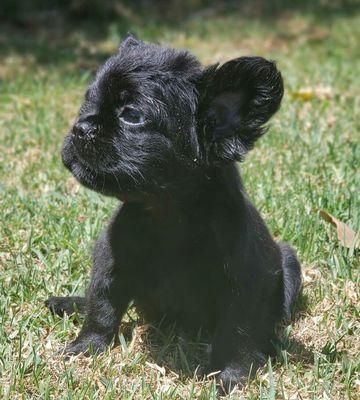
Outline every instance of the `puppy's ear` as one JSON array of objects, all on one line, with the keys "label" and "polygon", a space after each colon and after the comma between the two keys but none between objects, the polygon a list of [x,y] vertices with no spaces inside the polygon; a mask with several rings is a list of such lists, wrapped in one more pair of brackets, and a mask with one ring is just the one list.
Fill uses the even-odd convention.
[{"label": "puppy's ear", "polygon": [[276,68],[275,63],[259,57],[242,57],[230,61],[220,66],[216,65],[205,69],[198,85],[199,98],[198,109],[198,129],[199,139],[203,146],[208,162],[239,160],[252,148],[255,142],[266,130],[263,126],[278,109],[283,95],[283,81],[280,73]]},{"label": "puppy's ear", "polygon": [[125,49],[130,47],[139,45],[141,42],[136,36],[136,35],[132,33],[128,33],[127,35],[122,41],[119,46],[119,51],[121,51]]}]

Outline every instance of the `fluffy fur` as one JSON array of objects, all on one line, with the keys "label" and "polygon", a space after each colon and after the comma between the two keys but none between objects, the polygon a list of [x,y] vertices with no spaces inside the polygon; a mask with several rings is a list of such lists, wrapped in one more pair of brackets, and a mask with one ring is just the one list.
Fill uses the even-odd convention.
[{"label": "fluffy fur", "polygon": [[187,52],[145,43],[130,35],[122,43],[118,52],[101,66],[87,92],[76,123],[65,139],[62,154],[64,164],[83,185],[106,195],[115,196],[123,202],[96,243],[91,282],[85,297],[51,297],[46,303],[51,310],[60,315],[73,312],[74,307],[85,314],[85,321],[77,339],[66,347],[65,352],[72,354],[103,351],[116,335],[121,318],[132,300],[150,322],[165,320],[191,330],[206,329],[212,336],[209,370],[220,370],[220,378],[227,389],[245,381],[274,352],[273,343],[277,341],[275,329],[279,321],[290,316],[290,308],[299,291],[301,283],[300,266],[293,251],[288,245],[275,243],[260,216],[246,195],[234,161],[241,160],[265,131],[264,125],[279,107],[283,93],[283,80],[274,63],[259,57],[242,57],[204,69],[195,57]]}]

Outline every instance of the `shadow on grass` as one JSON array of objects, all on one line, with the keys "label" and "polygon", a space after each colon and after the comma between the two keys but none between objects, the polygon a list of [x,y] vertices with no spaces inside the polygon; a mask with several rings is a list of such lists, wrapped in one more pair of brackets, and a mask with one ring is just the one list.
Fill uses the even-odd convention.
[{"label": "shadow on grass", "polygon": [[[178,328],[175,324],[169,325],[161,323],[155,324],[146,324],[142,317],[134,318],[127,312],[127,319],[120,324],[120,335],[116,337],[114,347],[121,346],[123,351],[127,351],[128,347],[136,348],[136,352],[146,355],[148,362],[156,364],[160,371],[164,368],[176,375],[181,379],[193,378],[204,379],[209,363],[211,335],[201,331],[190,333]],[[314,352],[298,340],[284,336],[275,347],[277,356],[273,357],[273,361],[281,365],[289,362],[310,365],[314,365]],[[309,301],[307,296],[301,294],[295,306],[293,321],[301,317],[301,312],[305,310]],[[70,317],[75,325],[82,324],[83,316],[76,314]],[[285,326],[279,328],[280,336],[286,330]]]},{"label": "shadow on grass", "polygon": [[[144,336],[141,337],[142,349],[148,356],[150,362],[157,364],[160,368],[164,367],[177,375],[183,379],[196,377],[199,379],[203,379],[209,365],[209,361],[211,337],[208,333],[202,332],[193,333],[185,332],[174,325],[140,325],[144,323],[141,319],[121,324],[121,333],[124,337],[127,343],[136,341],[136,331],[139,327],[143,332]],[[280,364],[286,364],[289,356],[291,363],[302,363],[308,365],[314,364],[314,354],[312,350],[307,347],[301,342],[292,338],[285,337],[276,347],[276,357],[274,357],[274,361]],[[309,301],[306,295],[301,294],[294,310],[294,316],[291,320],[295,321],[301,317],[301,312],[305,310]],[[288,356],[284,357],[284,351]]]},{"label": "shadow on grass", "polygon": [[[290,356],[292,363],[303,363],[309,365],[314,363],[314,352],[306,346],[299,340],[287,337],[283,337],[280,348],[278,350],[278,355],[277,360],[281,363],[285,362],[284,358],[281,353],[281,351],[286,351]],[[301,291],[297,300],[292,308],[292,313],[291,320],[292,324],[302,318],[303,312],[304,312],[308,309],[310,302],[309,296],[302,291]],[[286,327],[284,325],[282,332],[286,331]]]},{"label": "shadow on grass", "polygon": [[[40,65],[57,65],[76,63],[75,67],[82,69],[93,69],[114,50],[99,50],[95,45],[98,41],[110,38],[119,40],[129,31],[136,32],[148,40],[160,40],[165,32],[179,33],[188,31],[187,23],[191,22],[191,28],[207,23],[211,24],[212,20],[224,17],[236,18],[246,20],[250,19],[259,20],[262,24],[272,26],[278,19],[288,17],[293,13],[299,13],[311,17],[315,22],[329,24],[335,18],[353,15],[359,11],[356,0],[329,0],[325,1],[303,0],[280,0],[204,1],[189,1],[181,2],[174,0],[169,0],[171,7],[163,0],[148,2],[140,2],[135,6],[126,1],[118,2],[107,2],[114,7],[104,11],[100,2],[82,2],[84,8],[75,12],[68,7],[46,6],[47,2],[38,1],[33,3],[43,7],[31,7],[32,0],[21,14],[21,7],[15,12],[6,11],[6,7],[13,7],[13,2],[6,0],[4,9],[0,16],[0,56],[5,57],[10,54],[17,54],[21,56],[30,56]],[[121,8],[115,4],[122,4]]]},{"label": "shadow on grass", "polygon": [[292,321],[294,322],[301,318],[302,312],[303,312],[308,309],[310,302],[309,296],[302,291],[304,290],[301,290],[299,295],[295,303],[292,308]]},{"label": "shadow on grass", "polygon": [[[296,339],[288,338],[282,342],[281,347],[277,349],[277,355],[275,361],[282,365],[290,363],[292,364],[313,365],[314,363],[314,351],[310,348],[306,347],[302,342]],[[283,356],[285,351],[286,356],[287,357]]]},{"label": "shadow on grass", "polygon": [[[160,323],[155,325],[148,324],[142,325],[143,321],[140,320],[129,323],[122,323],[120,331],[127,343],[135,343],[136,347],[138,339],[137,337],[139,328],[142,332],[141,337],[141,350],[148,355],[150,362],[157,364],[160,368],[164,367],[177,375],[181,378],[191,378],[195,376],[202,378],[208,365],[208,361],[211,338],[209,335],[200,331],[196,333],[189,333],[177,328],[176,325],[164,325]],[[121,344],[117,341],[116,346]]]}]

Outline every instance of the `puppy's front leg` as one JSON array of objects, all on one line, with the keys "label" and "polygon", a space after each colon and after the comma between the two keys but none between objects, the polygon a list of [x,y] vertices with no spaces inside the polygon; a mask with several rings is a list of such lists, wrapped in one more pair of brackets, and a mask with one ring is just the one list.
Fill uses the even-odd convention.
[{"label": "puppy's front leg", "polygon": [[96,243],[94,251],[94,261],[91,282],[87,294],[87,304],[86,317],[82,328],[77,339],[65,348],[65,353],[71,354],[86,353],[98,353],[104,351],[117,333],[119,324],[122,316],[126,310],[130,300],[129,285],[126,285],[126,278],[122,276],[120,281],[119,270],[113,258],[107,232],[105,232]]},{"label": "puppy's front leg", "polygon": [[214,336],[211,348],[210,359],[210,371],[221,371],[218,377],[221,389],[226,393],[232,390],[236,384],[245,385],[248,379],[256,373],[257,369],[266,363],[266,356],[260,349],[252,335],[252,329],[247,323],[239,321],[239,311],[234,307],[230,307],[223,315],[219,323]]}]

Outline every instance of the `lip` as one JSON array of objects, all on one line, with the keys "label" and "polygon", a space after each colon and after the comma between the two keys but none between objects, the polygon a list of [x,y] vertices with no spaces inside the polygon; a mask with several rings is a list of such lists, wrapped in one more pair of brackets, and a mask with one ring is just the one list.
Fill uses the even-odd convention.
[{"label": "lip", "polygon": [[61,150],[61,155],[62,161],[65,167],[71,171],[75,156],[74,152],[75,148],[72,142],[70,134],[68,134],[67,136],[66,134]]},{"label": "lip", "polygon": [[[119,173],[118,168],[118,163],[106,161],[103,160],[104,156],[101,152],[97,151],[93,144],[89,144],[90,150],[89,148],[90,154],[83,151],[84,147],[79,148],[73,138],[71,134],[68,140],[68,145],[72,147],[72,150],[77,162],[84,166],[86,168],[95,173],[107,174],[111,174],[115,172]],[[104,143],[109,144],[109,143],[102,140],[101,142]],[[91,155],[91,150],[93,151]]]},{"label": "lip", "polygon": [[97,165],[89,162],[76,147],[74,144],[74,152],[79,163],[81,164],[88,169],[89,169],[94,172],[100,172],[100,170]]}]

